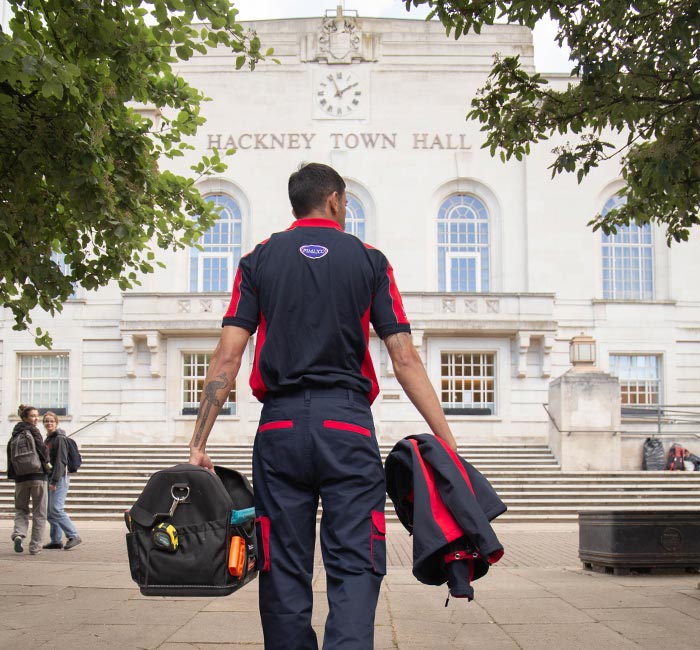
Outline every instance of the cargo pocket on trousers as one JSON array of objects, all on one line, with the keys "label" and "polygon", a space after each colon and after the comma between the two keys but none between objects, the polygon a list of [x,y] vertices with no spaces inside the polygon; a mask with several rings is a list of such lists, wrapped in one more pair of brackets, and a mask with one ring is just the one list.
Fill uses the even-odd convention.
[{"label": "cargo pocket on trousers", "polygon": [[370,553],[374,572],[380,575],[386,575],[386,533],[385,516],[383,512],[379,511],[371,511],[371,518]]},{"label": "cargo pocket on trousers", "polygon": [[266,516],[258,516],[255,521],[256,523],[256,529],[258,553],[258,566],[260,572],[270,572],[270,553],[269,548],[270,526],[270,519]]}]

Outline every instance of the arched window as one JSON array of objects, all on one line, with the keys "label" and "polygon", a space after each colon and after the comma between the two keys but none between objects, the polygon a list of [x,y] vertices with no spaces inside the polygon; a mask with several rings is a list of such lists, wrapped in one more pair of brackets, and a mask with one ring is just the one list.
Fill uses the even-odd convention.
[{"label": "arched window", "polygon": [[193,247],[190,254],[190,282],[191,290],[197,292],[230,292],[234,274],[241,256],[242,226],[242,217],[240,208],[234,199],[224,194],[213,194],[206,197],[207,201],[213,202],[220,207],[220,218],[199,240],[203,250]]},{"label": "arched window", "polygon": [[365,228],[366,220],[364,208],[361,202],[354,194],[346,193],[347,202],[346,211],[345,231],[358,237],[360,240],[365,241]]},{"label": "arched window", "polygon": [[[617,227],[617,234],[602,235],[603,297],[609,299],[630,299],[643,300],[653,298],[653,244],[651,226],[647,223],[641,226],[634,224]],[[609,199],[603,207],[602,213],[603,217],[611,210],[625,203],[626,197],[617,195]]]},{"label": "arched window", "polygon": [[438,213],[438,287],[439,291],[461,292],[489,292],[490,262],[489,215],[483,202],[471,194],[455,194],[446,199],[440,206]]}]

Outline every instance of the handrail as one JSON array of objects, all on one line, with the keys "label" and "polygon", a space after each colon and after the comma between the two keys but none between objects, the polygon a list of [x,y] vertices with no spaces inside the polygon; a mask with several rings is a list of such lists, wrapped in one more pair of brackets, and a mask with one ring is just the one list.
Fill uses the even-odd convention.
[{"label": "handrail", "polygon": [[551,422],[559,433],[565,433],[568,437],[573,433],[610,433],[614,436],[618,434],[623,433],[619,430],[611,430],[602,428],[594,429],[585,429],[577,428],[569,430],[564,430],[560,429],[554,418],[548,409],[546,403],[542,403],[543,408],[547,413]]},{"label": "handrail", "polygon": [[[672,432],[663,432],[663,425],[700,425],[700,405],[658,404],[647,404],[645,405],[627,405],[622,407],[622,415],[627,418],[650,419],[656,419],[656,432],[652,433],[652,437],[665,437],[692,436],[700,438],[697,431],[676,430]],[[648,432],[623,432],[624,437],[648,435]]]},{"label": "handrail", "polygon": [[[700,439],[700,433],[690,430],[678,430],[671,432],[662,432],[662,424],[700,424],[700,406],[697,407],[697,419],[673,418],[666,418],[660,416],[663,411],[670,414],[677,413],[682,415],[696,413],[689,409],[695,408],[690,405],[648,405],[637,407],[622,407],[639,413],[641,418],[645,415],[655,417],[657,422],[657,432],[615,430],[609,432],[614,436],[619,434],[623,437],[649,437],[650,433],[652,437],[672,438],[681,436],[694,437]],[[573,433],[603,433],[607,431],[599,429],[586,429],[562,430],[547,407],[547,403],[541,403],[556,431],[569,436]]]},{"label": "handrail", "polygon": [[670,433],[658,432],[651,433],[649,432],[642,432],[622,431],[620,436],[625,438],[632,437],[639,437],[668,438],[691,437],[700,438],[700,434],[689,431],[678,431]]},{"label": "handrail", "polygon": [[67,437],[71,437],[75,435],[77,433],[96,423],[105,419],[111,415],[111,413],[108,413],[92,421],[80,428],[67,435]]}]

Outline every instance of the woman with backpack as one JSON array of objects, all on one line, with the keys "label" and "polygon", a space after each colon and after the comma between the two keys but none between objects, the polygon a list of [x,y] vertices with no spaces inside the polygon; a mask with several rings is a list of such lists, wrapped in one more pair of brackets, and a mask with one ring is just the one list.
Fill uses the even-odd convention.
[{"label": "woman with backpack", "polygon": [[41,434],[37,427],[39,417],[38,410],[32,406],[21,404],[18,409],[18,414],[21,419],[15,426],[7,446],[7,477],[15,481],[15,514],[12,538],[15,552],[23,552],[23,542],[28,533],[31,501],[32,531],[29,546],[30,554],[35,555],[41,552],[43,536],[47,517],[47,479],[49,455]]},{"label": "woman with backpack", "polygon": [[[70,482],[68,468],[68,440],[63,430],[59,428],[59,418],[54,412],[48,411],[43,415],[43,425],[47,432],[46,443],[52,468],[49,478],[48,493],[48,519],[50,526],[50,542],[42,547],[46,549],[62,549],[69,550],[82,542],[76,528],[64,509],[65,501],[68,491]],[[62,539],[64,532],[67,539],[64,547]]]}]

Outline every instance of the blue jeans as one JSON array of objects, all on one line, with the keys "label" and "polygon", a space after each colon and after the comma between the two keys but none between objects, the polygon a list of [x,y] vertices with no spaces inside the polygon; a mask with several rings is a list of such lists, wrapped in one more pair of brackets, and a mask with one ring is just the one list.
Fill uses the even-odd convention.
[{"label": "blue jeans", "polygon": [[78,533],[74,525],[64,510],[64,506],[69,487],[69,478],[67,474],[59,480],[55,491],[48,490],[48,519],[50,526],[50,538],[52,543],[62,543],[63,532],[69,538],[78,537]]}]

